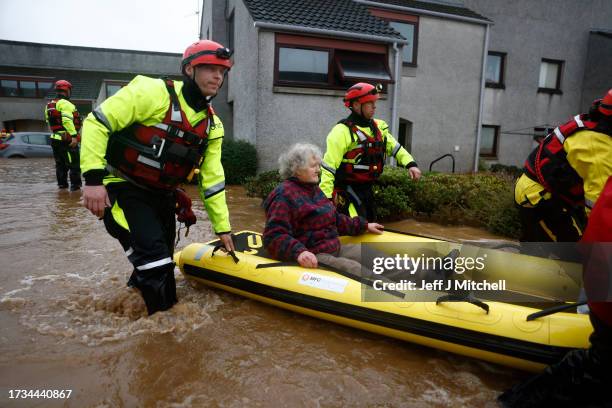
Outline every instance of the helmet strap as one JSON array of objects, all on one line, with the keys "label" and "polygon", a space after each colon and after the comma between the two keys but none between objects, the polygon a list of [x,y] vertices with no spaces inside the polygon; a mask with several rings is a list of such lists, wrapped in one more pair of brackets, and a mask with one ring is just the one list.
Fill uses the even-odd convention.
[{"label": "helmet strap", "polygon": [[182,92],[185,99],[188,105],[197,112],[202,111],[207,109],[209,104],[212,97],[207,97],[203,96],[195,80],[195,71],[198,67],[194,67],[193,72],[191,77],[184,73],[184,84]]},{"label": "helmet strap", "polygon": [[351,109],[351,113],[348,117],[347,119],[351,122],[352,122],[356,125],[362,127],[367,127],[371,126],[372,122],[372,120],[371,119],[367,119],[360,114]]}]

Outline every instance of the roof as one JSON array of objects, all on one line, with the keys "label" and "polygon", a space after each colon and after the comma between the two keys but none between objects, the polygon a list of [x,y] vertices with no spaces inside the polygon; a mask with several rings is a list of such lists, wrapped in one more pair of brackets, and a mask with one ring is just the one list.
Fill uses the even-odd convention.
[{"label": "roof", "polygon": [[0,61],[1,65],[17,67],[32,67],[83,71],[127,73],[144,72],[153,75],[176,75],[180,73],[181,54],[141,51],[122,50],[87,47],[0,40],[0,55],[4,55]]},{"label": "roof", "polygon": [[[41,77],[55,81],[62,79],[69,81],[72,85],[72,90],[71,99],[77,99],[94,100],[98,98],[100,90],[104,80],[129,81],[135,77],[138,73],[126,73],[106,72],[84,71],[20,67],[0,66],[0,76],[5,75],[10,75],[30,77]],[[46,97],[51,98],[55,96],[55,92],[51,91]]]},{"label": "roof", "polygon": [[370,0],[370,3],[381,3],[381,7],[387,5],[418,9],[433,12],[454,15],[462,17],[472,18],[485,21],[492,21],[487,18],[465,7],[441,4],[437,3],[412,0]]},{"label": "roof", "polygon": [[388,25],[385,21],[370,14],[366,6],[350,0],[303,0],[299,1],[291,0],[243,0],[255,22],[262,22],[344,32],[362,35],[368,35],[403,40],[402,36]]}]

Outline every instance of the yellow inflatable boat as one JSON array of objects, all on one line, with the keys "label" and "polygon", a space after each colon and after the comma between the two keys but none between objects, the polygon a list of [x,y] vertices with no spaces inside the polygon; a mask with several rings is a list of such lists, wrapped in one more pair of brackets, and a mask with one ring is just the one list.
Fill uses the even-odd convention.
[{"label": "yellow inflatable boat", "polygon": [[[572,348],[588,348],[588,337],[592,329],[587,315],[579,314],[567,304],[567,299],[577,299],[580,288],[581,265],[399,233],[387,232],[381,235],[368,234],[357,237],[342,237],[342,243],[365,243],[388,252],[407,245],[435,248],[441,255],[457,250],[464,256],[486,257],[486,268],[468,277],[474,281],[498,282],[509,300],[502,301],[497,297],[474,296],[473,290],[464,289],[460,298],[441,290],[436,300],[418,301],[412,297],[413,291],[397,289],[379,291],[377,299],[372,300],[363,294],[374,289],[373,282],[328,268],[306,269],[292,263],[274,261],[267,256],[259,233],[244,231],[234,235],[237,259],[215,249],[219,241],[189,245],[174,256],[181,271],[187,278],[296,312],[415,343],[521,369],[536,371],[559,359]],[[429,298],[435,291],[428,291]]]}]

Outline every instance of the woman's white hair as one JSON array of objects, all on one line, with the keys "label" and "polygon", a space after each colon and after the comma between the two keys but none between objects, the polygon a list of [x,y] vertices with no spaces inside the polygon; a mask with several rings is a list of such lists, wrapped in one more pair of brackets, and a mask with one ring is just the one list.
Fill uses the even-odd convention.
[{"label": "woman's white hair", "polygon": [[320,150],[316,145],[305,143],[298,143],[291,146],[289,150],[280,156],[278,161],[279,165],[279,172],[282,180],[290,177],[295,176],[298,170],[306,168],[310,165],[309,161],[312,156],[317,160],[321,161],[322,154]]}]

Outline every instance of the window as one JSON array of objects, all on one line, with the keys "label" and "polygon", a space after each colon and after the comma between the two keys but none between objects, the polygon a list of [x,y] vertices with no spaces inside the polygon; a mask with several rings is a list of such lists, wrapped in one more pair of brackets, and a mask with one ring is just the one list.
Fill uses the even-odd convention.
[{"label": "window", "polygon": [[21,138],[27,143],[35,145],[46,145],[50,144],[48,135],[42,134],[28,134],[30,135],[25,135]]},{"label": "window", "polygon": [[278,53],[278,77],[279,81],[307,82],[308,83],[320,83],[324,84],[328,83],[329,59],[329,52],[325,51],[280,47]]},{"label": "window", "polygon": [[394,11],[371,8],[369,11],[373,15],[387,21],[390,26],[396,31],[400,33],[409,42],[402,47],[402,61],[404,66],[416,66],[417,64],[418,27],[419,17],[417,16]]},{"label": "window", "polygon": [[274,84],[278,85],[321,88],[345,89],[357,82],[362,81],[387,84],[392,81],[388,65],[387,45],[358,43],[342,40],[298,36],[277,33]]},{"label": "window", "polygon": [[541,92],[555,94],[562,94],[560,87],[561,83],[561,76],[563,61],[546,59],[542,59],[539,76],[539,85],[538,92]]},{"label": "window", "polygon": [[481,130],[480,151],[480,156],[483,157],[495,158],[497,155],[497,150],[499,134],[499,126],[483,125]]},{"label": "window", "polygon": [[19,96],[18,94],[19,90],[18,89],[18,81],[8,80],[0,80],[0,88],[2,92],[2,96]]},{"label": "window", "polygon": [[485,81],[486,87],[497,88],[505,88],[504,81],[505,58],[506,54],[501,52],[490,51],[487,56],[486,64],[485,77]]},{"label": "window", "polygon": [[416,49],[415,45],[416,33],[416,24],[403,22],[391,21],[390,20],[389,25],[401,34],[405,38],[409,41],[408,43],[403,46],[402,53],[402,61],[404,65],[416,65]]},{"label": "window", "polygon": [[25,78],[5,77],[0,79],[0,96],[9,97],[19,97],[40,98],[44,98],[52,87],[53,83],[51,80],[43,80],[32,78]]},{"label": "window", "polygon": [[105,85],[106,97],[107,99],[119,91],[123,86],[127,85],[128,82],[122,81],[105,81]]},{"label": "window", "polygon": [[383,57],[377,54],[372,54],[365,58],[366,54],[360,54],[352,52],[342,51],[336,51],[334,59],[340,76],[343,82],[357,82],[362,78],[368,78],[371,80],[389,82],[391,78],[385,63]]}]

